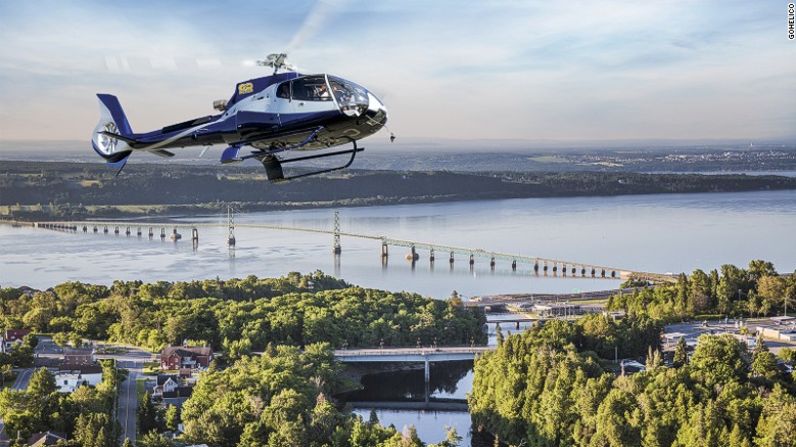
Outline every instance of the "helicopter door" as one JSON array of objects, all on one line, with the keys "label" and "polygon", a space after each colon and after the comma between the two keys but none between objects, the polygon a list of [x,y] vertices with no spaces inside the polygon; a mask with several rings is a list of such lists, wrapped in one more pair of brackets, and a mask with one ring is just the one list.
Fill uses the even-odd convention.
[{"label": "helicopter door", "polygon": [[268,109],[277,114],[277,121],[281,126],[282,122],[281,117],[284,113],[288,113],[292,107],[291,100],[291,81],[285,81],[277,86],[274,97],[272,99]]}]

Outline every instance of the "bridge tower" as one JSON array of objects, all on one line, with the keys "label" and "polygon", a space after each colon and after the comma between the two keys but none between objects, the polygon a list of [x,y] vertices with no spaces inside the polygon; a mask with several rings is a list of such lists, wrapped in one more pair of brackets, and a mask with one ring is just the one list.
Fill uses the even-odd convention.
[{"label": "bridge tower", "polygon": [[228,214],[227,218],[228,232],[228,246],[234,247],[236,243],[234,232],[235,227],[234,222],[234,210],[231,205],[228,205]]},{"label": "bridge tower", "polygon": [[336,256],[341,254],[340,236],[340,230],[339,211],[335,210],[334,214],[333,229],[333,252]]}]

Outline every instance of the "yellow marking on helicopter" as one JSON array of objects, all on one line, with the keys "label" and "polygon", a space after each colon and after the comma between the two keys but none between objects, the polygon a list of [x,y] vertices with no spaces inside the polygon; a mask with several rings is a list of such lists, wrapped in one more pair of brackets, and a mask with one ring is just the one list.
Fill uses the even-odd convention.
[{"label": "yellow marking on helicopter", "polygon": [[253,93],[253,83],[249,82],[247,83],[242,83],[238,85],[238,94],[242,95],[245,94]]}]

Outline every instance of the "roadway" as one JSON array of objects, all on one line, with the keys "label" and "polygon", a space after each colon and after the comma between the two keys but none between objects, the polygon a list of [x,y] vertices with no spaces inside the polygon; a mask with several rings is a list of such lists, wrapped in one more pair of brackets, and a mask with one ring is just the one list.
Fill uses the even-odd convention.
[{"label": "roadway", "polygon": [[120,361],[117,364],[119,368],[128,369],[128,377],[120,384],[117,403],[116,416],[117,420],[122,428],[120,436],[120,444],[126,437],[134,444],[136,440],[136,423],[138,403],[136,384],[137,378],[141,376],[143,364],[142,362]]},{"label": "roadway", "polygon": [[474,347],[404,348],[389,348],[355,349],[335,350],[334,355],[340,362],[414,362],[437,361],[451,361],[470,360],[474,359],[476,355],[490,351],[495,347],[478,346]]}]

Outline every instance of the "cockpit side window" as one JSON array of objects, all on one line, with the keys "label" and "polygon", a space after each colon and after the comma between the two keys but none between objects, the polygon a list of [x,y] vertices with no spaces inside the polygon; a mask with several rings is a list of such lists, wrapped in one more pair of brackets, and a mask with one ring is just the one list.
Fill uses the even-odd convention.
[{"label": "cockpit side window", "polygon": [[306,76],[292,81],[292,98],[296,100],[305,101],[331,101],[332,97],[326,82],[325,76],[320,75],[316,76]]},{"label": "cockpit side window", "polygon": [[288,81],[289,82],[284,82],[278,86],[276,93],[277,97],[286,99],[290,99],[290,82]]}]

